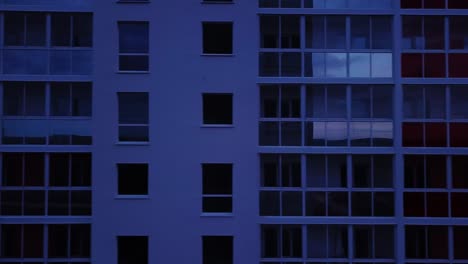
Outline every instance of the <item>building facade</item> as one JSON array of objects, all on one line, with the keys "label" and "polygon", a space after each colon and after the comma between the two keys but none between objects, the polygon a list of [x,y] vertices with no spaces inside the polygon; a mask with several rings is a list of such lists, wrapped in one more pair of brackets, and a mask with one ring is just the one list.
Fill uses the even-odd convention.
[{"label": "building facade", "polygon": [[0,103],[1,121],[0,168],[0,263],[117,264],[180,263],[207,264],[256,263],[260,264],[377,263],[468,263],[468,135],[468,2],[460,0],[175,0],[171,1],[151,0],[0,0]]}]

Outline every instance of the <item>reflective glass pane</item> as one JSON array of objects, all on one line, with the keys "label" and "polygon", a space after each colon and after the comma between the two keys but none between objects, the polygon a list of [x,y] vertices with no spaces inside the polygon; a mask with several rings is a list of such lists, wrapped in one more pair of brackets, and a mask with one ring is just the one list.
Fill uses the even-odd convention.
[{"label": "reflective glass pane", "polygon": [[375,146],[389,146],[387,147],[393,146],[393,123],[391,122],[373,122],[372,125],[372,136],[373,140],[372,145]]},{"label": "reflective glass pane", "polygon": [[326,122],[306,122],[305,134],[305,144],[308,146],[325,146],[325,138],[326,140],[325,132]]},{"label": "reflective glass pane", "polygon": [[445,106],[446,108],[445,99],[445,87],[441,86],[425,86],[425,118],[445,118]]},{"label": "reflective glass pane", "polygon": [[372,118],[392,118],[393,114],[393,87],[386,85],[375,85],[372,89]]},{"label": "reflective glass pane", "polygon": [[402,23],[402,29],[403,33],[402,46],[403,49],[424,49],[424,38],[422,30],[422,23],[423,17],[419,16],[403,16]]},{"label": "reflective glass pane", "polygon": [[354,77],[369,78],[370,76],[370,54],[368,53],[350,53],[349,56],[350,56],[349,61],[349,77]]},{"label": "reflective glass pane", "polygon": [[373,78],[391,78],[393,74],[391,73],[393,72],[392,55],[391,53],[372,53],[372,58],[371,56],[372,61],[371,63],[372,65],[371,74]]},{"label": "reflective glass pane", "polygon": [[450,89],[450,94],[451,114],[451,118],[455,119],[459,118],[463,118],[464,119],[468,118],[468,107],[466,106],[466,102],[468,102],[468,86],[452,86]]},{"label": "reflective glass pane", "polygon": [[322,118],[326,117],[325,91],[325,86],[315,85],[313,86],[309,86],[307,87],[306,98],[306,116],[309,117],[313,117]]},{"label": "reflective glass pane", "polygon": [[347,77],[347,62],[346,53],[327,53],[326,56],[326,76],[329,77]]},{"label": "reflective glass pane", "polygon": [[346,86],[341,86],[337,85],[335,86],[328,86],[326,90],[327,94],[327,117],[332,118],[346,118],[347,116],[347,105]]},{"label": "reflective glass pane", "polygon": [[351,145],[354,146],[370,146],[371,144],[371,123],[369,122],[351,122],[350,125],[350,137]]},{"label": "reflective glass pane", "polygon": [[148,53],[149,47],[149,27],[148,23],[142,22],[119,22],[119,53]]}]

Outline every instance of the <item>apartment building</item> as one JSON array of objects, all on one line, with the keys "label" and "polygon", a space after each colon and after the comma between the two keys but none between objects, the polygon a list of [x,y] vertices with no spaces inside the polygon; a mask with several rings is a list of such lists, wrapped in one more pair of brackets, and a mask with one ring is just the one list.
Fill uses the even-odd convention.
[{"label": "apartment building", "polygon": [[460,0],[137,0],[0,0],[0,109],[1,115],[0,174],[0,263],[110,264],[145,264],[168,263],[214,264],[256,263],[261,264],[468,263],[468,135],[468,1]]}]

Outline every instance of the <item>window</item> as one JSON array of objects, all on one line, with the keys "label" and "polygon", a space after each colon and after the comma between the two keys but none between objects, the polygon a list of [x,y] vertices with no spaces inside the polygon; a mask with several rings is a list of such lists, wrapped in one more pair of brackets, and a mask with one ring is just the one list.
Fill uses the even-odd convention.
[{"label": "window", "polygon": [[53,13],[51,16],[51,46],[82,47],[92,47],[92,14],[78,13],[74,14],[64,13]]},{"label": "window", "polygon": [[[48,215],[91,215],[91,158],[89,153],[52,153],[48,154],[40,153],[9,153],[5,152],[3,155],[3,163],[2,178],[0,190],[0,215],[22,215],[26,216],[31,215],[39,216]],[[46,171],[46,166],[48,169],[49,176],[45,177]],[[49,182],[46,182],[45,178],[49,178]]]},{"label": "window", "polygon": [[206,93],[202,95],[203,103],[203,124],[208,125],[233,125],[233,94],[224,94]]},{"label": "window", "polygon": [[411,259],[448,259],[448,230],[447,226],[415,226],[407,225],[405,228],[405,244],[406,258]]},{"label": "window", "polygon": [[203,54],[233,54],[233,22],[202,22],[203,30]]},{"label": "window", "polygon": [[148,195],[148,164],[117,164],[118,174],[118,195]]},{"label": "window", "polygon": [[233,257],[233,236],[202,236],[203,258],[203,264],[234,264]]},{"label": "window", "polygon": [[[291,154],[262,154],[261,159],[260,182],[261,186],[259,202],[260,216],[371,216],[382,217],[394,215],[393,172],[393,159],[391,155],[351,155],[351,160],[345,155],[306,155],[305,172],[302,172],[301,155]],[[351,175],[348,176],[348,169],[351,165]],[[305,173],[305,182],[302,182],[302,177]]]},{"label": "window", "polygon": [[[392,261],[395,257],[394,238],[394,227],[391,225],[352,225],[332,224],[326,225],[320,224],[298,225],[285,224],[281,225],[277,224],[269,224],[267,225],[261,225],[261,252],[262,264],[277,263],[303,263],[296,260],[299,259],[313,259],[314,263],[346,263],[352,259],[354,263],[395,263]],[[291,259],[290,262],[282,262],[286,259]],[[348,242],[354,242],[351,247]],[[350,252],[350,248],[355,249]]]},{"label": "window", "polygon": [[468,48],[468,28],[462,26],[468,23],[468,17],[466,16],[452,16],[450,17],[449,18],[449,23],[450,29],[449,27],[450,37],[450,49],[458,49],[467,50]]},{"label": "window", "polygon": [[234,1],[232,0],[203,0],[203,2],[210,3],[231,3]]},{"label": "window", "polygon": [[142,71],[144,72],[149,70],[149,22],[125,22],[122,21],[118,22],[119,34],[119,71]]},{"label": "window", "polygon": [[149,119],[148,115],[149,111],[148,93],[144,92],[118,92],[119,122],[119,142],[145,142],[149,141]]},{"label": "window", "polygon": [[45,116],[45,83],[31,82],[26,83],[18,82],[5,82],[4,85],[4,107],[3,109],[4,115],[15,116]]},{"label": "window", "polygon": [[148,264],[148,236],[117,236],[117,251],[118,259],[117,264]]},{"label": "window", "polygon": [[203,201],[202,210],[206,213],[232,213],[232,180],[233,168],[232,164],[214,164],[202,164],[203,190]]},{"label": "window", "polygon": [[[91,235],[90,224],[51,224],[47,225],[39,224],[4,224],[0,226],[2,250],[1,254],[2,258],[9,258],[12,263],[21,263],[29,258],[44,259],[48,258],[50,261],[57,258],[66,258],[67,262],[64,263],[79,261],[79,263],[89,263],[90,253]],[[29,262],[32,263],[40,263],[38,262]],[[87,258],[89,260],[84,262]]]},{"label": "window", "polygon": [[[263,146],[375,146],[381,147],[393,145],[393,126],[392,122],[393,110],[393,94],[392,87],[387,85],[324,85],[316,84],[303,87],[295,85],[261,85],[260,90],[260,103],[259,144]],[[301,109],[301,101],[305,101],[305,113]],[[303,88],[306,96],[301,96]],[[305,133],[304,140],[301,136]],[[305,114],[305,122],[299,122],[304,120]]]},{"label": "window", "polygon": [[91,92],[91,88],[89,83],[51,83],[51,91],[50,114],[53,116],[91,116],[91,99],[92,97]]},{"label": "window", "polygon": [[43,13],[29,13],[9,12],[5,12],[5,33],[4,42],[5,46],[45,46],[46,42],[46,15]]}]

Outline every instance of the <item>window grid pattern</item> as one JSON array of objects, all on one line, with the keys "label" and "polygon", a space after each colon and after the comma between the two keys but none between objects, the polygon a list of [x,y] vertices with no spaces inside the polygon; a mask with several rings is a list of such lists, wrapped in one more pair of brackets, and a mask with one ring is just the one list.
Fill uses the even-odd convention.
[{"label": "window grid pattern", "polygon": [[322,224],[304,225],[292,224],[274,225],[266,224],[261,226],[261,236],[262,240],[261,251],[261,264],[272,263],[292,263],[303,264],[305,260],[308,263],[362,263],[374,263],[371,261],[376,261],[376,263],[394,263],[395,256],[394,237],[394,225],[368,225]]},{"label": "window grid pattern", "polygon": [[86,153],[9,153],[4,152],[2,155],[2,180],[0,188],[0,215],[5,216],[87,216],[91,215],[91,155]]},{"label": "window grid pattern", "polygon": [[468,140],[465,135],[465,132],[468,127],[468,111],[466,107],[466,103],[468,99],[468,89],[466,85],[454,85],[450,86],[440,85],[405,85],[403,88],[403,122],[402,126],[403,146],[406,147],[468,147]]},{"label": "window grid pattern", "polygon": [[466,29],[460,27],[460,23],[462,24],[468,20],[468,16],[422,16],[406,15],[402,17],[402,65],[401,76],[404,78],[464,78],[468,77],[468,73],[464,70],[467,66],[468,50],[468,33]]},{"label": "window grid pattern", "polygon": [[2,144],[49,145],[92,145],[91,126],[90,122],[92,114],[92,87],[91,83],[85,82],[46,82],[3,82],[3,122]]},{"label": "window grid pattern", "polygon": [[259,59],[259,77],[272,77],[276,76],[287,77],[339,78],[389,78],[393,77],[391,34],[392,36],[392,19],[388,16],[323,16],[319,15],[311,16],[287,15],[261,15],[260,20],[260,31],[261,37]]},{"label": "window grid pattern", "polygon": [[[468,186],[466,178],[467,170],[462,167],[468,160],[468,156],[458,155],[451,156],[437,155],[404,155],[405,169],[404,210],[404,216],[409,217],[468,217],[468,213],[465,206],[468,202]],[[451,168],[450,173],[447,168]]]},{"label": "window grid pattern", "polygon": [[59,13],[31,12],[24,13],[20,12],[5,12],[0,14],[0,17],[3,21],[4,28],[3,33],[3,43],[0,43],[0,51],[2,54],[2,59],[0,65],[0,72],[4,74],[56,75],[90,75],[93,69],[92,64],[92,15],[87,13]]},{"label": "window grid pattern", "polygon": [[0,256],[5,263],[32,263],[36,264],[49,263],[55,263],[59,264],[70,263],[90,264],[91,240],[91,224],[2,224],[0,227],[0,239],[3,245],[0,251]]},{"label": "window grid pattern", "polygon": [[284,154],[280,155],[270,154],[262,154],[261,161],[260,216],[359,216],[394,217],[393,161],[392,155],[310,155]]},{"label": "window grid pattern", "polygon": [[389,147],[393,146],[393,95],[392,86],[384,85],[320,85],[261,85],[260,90],[260,98],[259,145],[264,146],[326,146],[330,147],[343,146],[360,146]]},{"label": "window grid pattern", "polygon": [[352,8],[365,9],[387,9],[392,7],[392,0],[331,0],[259,0],[259,8],[303,8],[326,9],[342,9],[347,8],[354,9]]}]

